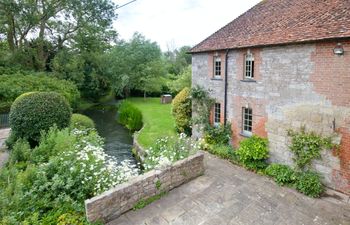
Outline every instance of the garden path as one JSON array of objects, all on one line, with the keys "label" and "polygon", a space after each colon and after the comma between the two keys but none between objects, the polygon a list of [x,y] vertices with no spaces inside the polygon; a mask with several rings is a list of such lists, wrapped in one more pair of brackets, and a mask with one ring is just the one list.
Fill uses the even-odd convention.
[{"label": "garden path", "polygon": [[10,129],[8,128],[4,129],[0,129],[0,168],[5,164],[9,156],[8,152],[6,151],[5,142],[5,141],[9,135],[10,131]]},{"label": "garden path", "polygon": [[130,211],[115,220],[107,224],[110,225],[137,225],[141,224],[154,225],[166,225],[170,224],[189,225],[223,225],[227,224],[234,225],[297,225],[301,224],[310,225],[350,225],[350,203],[348,197],[340,195],[336,195],[344,197],[345,201],[340,201],[336,198],[330,196],[319,199],[313,199],[305,196],[292,189],[284,187],[280,187],[267,177],[261,176],[234,165],[224,160],[219,159],[206,153],[205,160],[206,171],[204,175],[171,191],[161,199],[137,211]]}]

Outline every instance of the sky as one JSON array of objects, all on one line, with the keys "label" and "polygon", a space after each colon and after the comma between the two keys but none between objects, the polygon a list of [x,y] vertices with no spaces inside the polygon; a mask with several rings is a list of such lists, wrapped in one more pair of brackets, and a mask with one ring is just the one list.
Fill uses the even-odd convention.
[{"label": "sky", "polygon": [[[225,25],[233,20],[262,0],[245,0],[241,1],[233,0],[138,0],[117,10],[118,18],[114,23],[114,27],[119,34],[119,38],[127,40],[131,38],[134,32],[138,32],[142,34],[147,38],[158,43],[163,51],[172,50],[185,45],[194,46]],[[112,0],[120,6],[132,0]]]}]

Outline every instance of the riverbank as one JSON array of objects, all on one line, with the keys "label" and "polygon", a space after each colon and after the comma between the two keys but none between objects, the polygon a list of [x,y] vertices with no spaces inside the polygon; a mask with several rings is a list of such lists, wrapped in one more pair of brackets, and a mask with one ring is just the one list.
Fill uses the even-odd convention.
[{"label": "riverbank", "polygon": [[159,98],[129,98],[128,101],[130,102],[136,107],[141,110],[143,118],[143,127],[137,134],[137,142],[144,148],[148,148],[153,146],[157,139],[167,136],[170,137],[176,135],[175,126],[175,122],[171,112],[171,104],[161,104]]}]

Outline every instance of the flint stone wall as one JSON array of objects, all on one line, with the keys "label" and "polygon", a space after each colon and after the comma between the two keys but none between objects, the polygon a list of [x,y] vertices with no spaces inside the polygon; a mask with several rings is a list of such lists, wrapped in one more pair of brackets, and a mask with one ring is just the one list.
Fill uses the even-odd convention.
[{"label": "flint stone wall", "polygon": [[[124,213],[133,208],[136,203],[143,199],[146,199],[165,191],[166,192],[187,182],[203,174],[204,172],[204,154],[201,152],[198,153],[187,158],[176,162],[172,165],[163,169],[150,171],[131,180],[125,183],[121,184],[110,190],[105,192],[100,195],[85,201],[85,206],[87,219],[91,222],[98,221],[108,222],[115,219]],[[157,189],[157,183],[160,183],[160,187]]]}]

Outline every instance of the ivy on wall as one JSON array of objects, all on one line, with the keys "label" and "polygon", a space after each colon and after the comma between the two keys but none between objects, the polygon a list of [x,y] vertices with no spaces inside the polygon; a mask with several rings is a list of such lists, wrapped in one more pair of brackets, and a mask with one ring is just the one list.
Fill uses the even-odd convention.
[{"label": "ivy on wall", "polygon": [[288,134],[291,138],[291,144],[289,147],[291,151],[294,155],[293,160],[295,164],[297,170],[302,170],[309,169],[313,160],[316,159],[321,159],[321,151],[327,149],[332,149],[338,146],[332,142],[332,137],[323,137],[320,135],[313,132],[306,132],[304,127],[299,131],[297,132],[289,129]]}]

